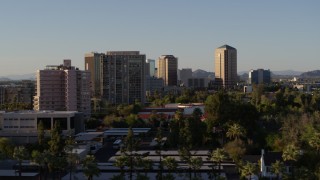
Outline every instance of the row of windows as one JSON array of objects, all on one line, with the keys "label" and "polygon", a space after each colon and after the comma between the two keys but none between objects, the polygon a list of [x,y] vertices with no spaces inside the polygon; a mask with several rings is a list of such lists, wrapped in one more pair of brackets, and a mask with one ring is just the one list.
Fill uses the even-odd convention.
[{"label": "row of windows", "polygon": [[20,126],[20,128],[35,128],[35,126]]},{"label": "row of windows", "polygon": [[34,118],[22,118],[19,120],[32,120],[33,122]]},{"label": "row of windows", "polygon": [[7,120],[11,121],[14,120],[19,120],[16,118],[4,118],[5,122]]},{"label": "row of windows", "polygon": [[19,128],[19,126],[4,126],[4,128]]}]

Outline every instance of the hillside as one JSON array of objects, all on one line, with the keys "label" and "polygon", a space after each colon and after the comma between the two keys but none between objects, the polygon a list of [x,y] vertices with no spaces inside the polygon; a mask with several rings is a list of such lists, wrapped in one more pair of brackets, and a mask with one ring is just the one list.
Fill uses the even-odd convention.
[{"label": "hillside", "polygon": [[198,69],[192,72],[192,76],[196,78],[203,78],[212,77],[210,76],[214,77],[214,73],[212,72],[208,72],[204,70]]},{"label": "hillside", "polygon": [[320,77],[320,70],[313,70],[315,71],[310,71],[302,73],[300,76],[302,78],[316,78]]}]

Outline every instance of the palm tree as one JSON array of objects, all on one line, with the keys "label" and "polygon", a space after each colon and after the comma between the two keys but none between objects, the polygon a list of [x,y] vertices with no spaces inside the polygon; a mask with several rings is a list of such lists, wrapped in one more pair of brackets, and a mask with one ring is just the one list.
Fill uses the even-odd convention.
[{"label": "palm tree", "polygon": [[284,166],[283,162],[282,162],[278,160],[276,160],[276,162],[271,164],[271,169],[274,174],[276,174],[278,180],[280,180],[280,176],[284,171]]},{"label": "palm tree", "polygon": [[217,148],[216,150],[212,152],[211,157],[210,159],[214,162],[218,163],[219,176],[221,175],[221,171],[220,173],[221,167],[221,162],[226,159],[226,157],[224,149],[220,148]]},{"label": "palm tree", "polygon": [[169,174],[171,174],[171,172],[176,170],[178,166],[178,164],[176,160],[172,157],[165,157],[163,161],[164,166],[169,170]]},{"label": "palm tree", "polygon": [[[180,160],[185,162],[189,164],[190,160],[192,156],[191,152],[190,154],[190,149],[187,147],[181,147],[178,152],[180,157]],[[189,175],[189,179],[193,178],[192,177],[191,167],[189,165],[189,172],[188,170]]]},{"label": "palm tree", "polygon": [[243,128],[243,127],[236,123],[234,123],[234,124],[230,126],[226,134],[226,135],[228,138],[237,140],[238,139],[241,137],[245,136],[245,134],[246,134],[244,129]]},{"label": "palm tree", "polygon": [[299,155],[299,151],[297,147],[293,144],[288,144],[290,145],[287,145],[283,151],[282,157],[284,161],[291,161],[292,177],[294,176],[294,172],[293,169],[294,171],[293,167],[294,169],[293,162],[296,161],[297,161]]},{"label": "palm tree", "polygon": [[124,167],[128,164],[129,158],[127,157],[128,156],[123,155],[116,157],[116,159],[114,165],[114,166],[119,167],[121,172],[121,176],[124,176]]},{"label": "palm tree", "polygon": [[156,142],[156,153],[159,157],[159,171],[158,175],[161,180],[162,178],[162,173],[163,169],[162,160],[162,152],[164,143],[163,138],[161,127],[160,126],[157,130],[156,139],[155,138]]},{"label": "palm tree", "polygon": [[22,161],[27,159],[29,156],[29,154],[27,150],[24,146],[19,146],[14,148],[13,157],[14,159],[18,160],[19,164],[19,176],[21,176],[21,171]]},{"label": "palm tree", "polygon": [[194,172],[194,178],[196,178],[196,171],[200,169],[203,163],[202,158],[200,157],[191,157],[189,162],[188,163],[188,164]]},{"label": "palm tree", "polygon": [[100,171],[98,167],[97,163],[94,156],[93,155],[89,155],[84,159],[83,166],[83,171],[85,175],[88,179],[89,180],[93,180],[93,176],[98,176],[100,175]]},{"label": "palm tree", "polygon": [[241,170],[241,176],[244,177],[248,177],[249,180],[251,180],[251,176],[257,173],[258,172],[258,168],[256,164],[248,162],[246,162],[246,164],[242,166],[240,170]]}]

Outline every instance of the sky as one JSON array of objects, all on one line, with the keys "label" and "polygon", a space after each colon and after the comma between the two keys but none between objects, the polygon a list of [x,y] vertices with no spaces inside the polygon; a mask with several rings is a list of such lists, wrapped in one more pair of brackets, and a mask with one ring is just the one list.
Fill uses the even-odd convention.
[{"label": "sky", "polygon": [[93,51],[97,52],[134,50],[139,51],[151,59],[157,59],[160,55],[171,54],[178,57],[179,69],[183,68],[202,69],[208,71],[214,71],[214,50],[222,45],[227,44],[237,49],[238,63],[238,72],[253,69],[262,68],[274,71],[285,70],[308,71],[320,69],[320,60],[319,56],[320,48],[320,1],[316,0],[281,0],[255,1],[257,0],[227,1],[205,0],[198,1],[192,0],[56,0],[34,0],[22,1],[3,0],[0,4],[0,76],[25,74],[34,72],[38,69],[44,69],[46,65],[61,65],[64,59],[71,59],[74,66],[84,69],[84,54]]}]

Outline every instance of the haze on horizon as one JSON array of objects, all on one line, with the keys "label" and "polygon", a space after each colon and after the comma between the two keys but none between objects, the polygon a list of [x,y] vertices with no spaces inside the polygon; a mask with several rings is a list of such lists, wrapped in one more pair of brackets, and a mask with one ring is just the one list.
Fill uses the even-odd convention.
[{"label": "haze on horizon", "polygon": [[84,54],[92,51],[101,52],[116,50],[136,50],[147,55],[147,58],[155,59],[164,54],[172,54],[179,58],[179,68],[202,69],[208,71],[214,71],[214,49],[225,44],[236,47],[238,55],[238,72],[253,69],[262,68],[274,71],[285,70],[308,71],[320,69],[320,59],[318,53],[320,49],[320,10],[320,1],[302,1],[296,0],[272,1],[256,1],[252,0],[237,2],[203,0],[205,1],[177,0],[150,1],[146,0],[128,1],[105,1],[101,0],[93,1],[80,0],[68,1],[59,0],[55,1],[29,0],[31,1],[5,1],[1,3],[0,10],[1,25],[0,32],[0,76],[33,73],[38,69],[42,69],[47,65],[56,65],[61,64],[63,59],[71,59],[74,66],[84,69]]}]

